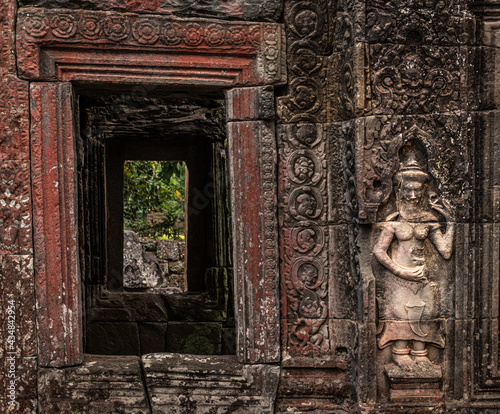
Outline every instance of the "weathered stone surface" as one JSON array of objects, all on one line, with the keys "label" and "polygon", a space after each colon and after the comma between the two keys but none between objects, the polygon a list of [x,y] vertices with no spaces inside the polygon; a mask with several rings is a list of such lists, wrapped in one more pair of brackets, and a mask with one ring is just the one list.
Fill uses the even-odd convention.
[{"label": "weathered stone surface", "polygon": [[0,205],[0,254],[33,254],[32,241],[32,218],[30,205],[31,201],[29,174],[29,166],[28,162],[22,161],[9,161],[1,162],[0,171],[0,192],[1,196]]},{"label": "weathered stone surface", "polygon": [[101,321],[151,321],[164,322],[168,320],[168,313],[165,301],[159,293],[150,293],[144,292],[136,293],[130,292],[124,293],[107,291],[100,286],[87,286],[87,316],[90,320]]},{"label": "weathered stone surface", "polygon": [[2,287],[2,294],[0,298],[1,316],[0,335],[5,343],[0,348],[0,358],[5,358],[13,353],[18,357],[33,357],[37,354],[36,337],[35,304],[35,295],[32,256],[0,255],[0,283]]},{"label": "weathered stone surface", "polygon": [[228,412],[246,414],[272,414],[279,378],[279,367],[271,365],[244,365],[237,363],[236,358],[227,356],[200,357],[189,355],[169,354],[148,354],[142,358],[148,391],[151,401],[153,413],[178,414],[190,412],[195,413],[212,413],[216,414]]},{"label": "weathered stone surface", "polygon": [[267,86],[268,87],[248,88],[244,88],[232,89],[226,92],[226,97],[228,104],[226,107],[226,122],[235,121],[270,120],[275,119],[274,88]]},{"label": "weathered stone surface", "polygon": [[[283,42],[281,26],[271,23],[249,23],[241,22],[237,25],[220,21],[176,19],[169,17],[142,17],[138,15],[106,12],[76,11],[24,8],[19,11],[18,34],[18,65],[21,75],[29,79],[94,81],[98,80],[123,84],[127,79],[126,72],[134,79],[133,83],[156,84],[160,83],[230,87],[240,85],[282,84],[287,76],[281,64],[285,51]],[[106,49],[107,53],[96,53],[96,45],[98,50]],[[98,75],[92,65],[100,67]],[[149,54],[145,65],[144,53]]]},{"label": "weathered stone surface", "polygon": [[123,268],[123,286],[127,288],[152,288],[159,285],[163,282],[162,272],[158,261],[155,255],[144,251],[140,240],[137,234],[132,231],[124,230]]},{"label": "weathered stone surface", "polygon": [[66,83],[33,83],[31,87],[31,140],[33,207],[37,312],[39,362],[40,366],[62,366],[80,363],[82,357],[81,310],[76,238],[76,204],[74,188],[75,181],[73,136],[74,130],[72,111],[72,86]]},{"label": "weathered stone surface", "polygon": [[15,25],[17,6],[16,1],[6,0],[2,0],[0,3],[0,36],[2,40],[0,47],[0,74],[8,73],[15,73]]},{"label": "weathered stone surface", "polygon": [[83,412],[91,414],[112,413],[149,414],[150,410],[146,393],[142,380],[142,376],[139,358],[130,356],[114,357],[86,356],[82,365],[75,367],[56,369],[40,368],[39,373],[38,385],[39,405],[39,412],[50,413],[60,413]]},{"label": "weathered stone surface", "polygon": [[0,367],[2,370],[2,375],[0,378],[0,389],[2,393],[0,397],[0,404],[2,404],[2,412],[6,413],[32,414],[37,413],[37,360],[33,357],[21,357],[19,355],[8,355],[4,358],[0,358]]},{"label": "weathered stone surface", "polygon": [[355,392],[354,385],[346,374],[335,370],[321,369],[309,369],[305,370],[283,369],[280,375],[280,383],[278,393],[280,398],[275,411],[279,413],[296,412],[333,413],[337,414],[351,412],[348,408],[354,400]]},{"label": "weathered stone surface", "polygon": [[483,172],[481,179],[477,184],[480,189],[481,196],[478,201],[482,219],[487,222],[500,222],[500,148],[497,138],[500,133],[500,111],[485,111],[476,115],[474,119],[475,126],[474,131],[476,138],[480,135],[482,141],[480,157],[482,158]]},{"label": "weathered stone surface", "polygon": [[[0,160],[28,160],[29,156],[29,140],[28,136],[29,132],[29,93],[28,82],[20,80],[12,75],[6,74],[1,76],[0,99]],[[4,13],[0,13],[0,16],[6,17]]]},{"label": "weathered stone surface", "polygon": [[279,360],[279,320],[278,287],[279,283],[276,202],[276,185],[277,181],[276,164],[277,157],[274,133],[274,125],[261,121],[229,122],[228,127],[233,215],[233,237],[235,249],[234,262],[235,282],[236,314],[239,319],[238,330],[239,358],[245,362],[275,362]]},{"label": "weathered stone surface", "polygon": [[164,2],[157,0],[128,0],[124,1],[116,0],[85,0],[81,1],[69,0],[20,0],[21,6],[34,6],[52,8],[57,8],[62,7],[72,9],[79,8],[106,10],[127,11],[139,13],[156,14],[171,14],[192,17],[190,16],[205,17],[215,17],[225,19],[234,19],[276,21],[279,17],[282,6],[282,0],[246,0],[235,2],[223,2],[219,0],[208,0],[201,2],[194,2],[191,0],[170,1]]},{"label": "weathered stone surface", "polygon": [[171,240],[157,240],[157,252],[158,258],[167,260],[172,261],[178,261],[180,258],[179,245],[177,241]]}]

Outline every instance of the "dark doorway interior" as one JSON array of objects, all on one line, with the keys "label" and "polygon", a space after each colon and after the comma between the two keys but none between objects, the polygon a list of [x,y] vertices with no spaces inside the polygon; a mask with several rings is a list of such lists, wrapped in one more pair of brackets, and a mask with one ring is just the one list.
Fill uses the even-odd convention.
[{"label": "dark doorway interior", "polygon": [[[80,136],[78,143],[79,253],[85,300],[85,348],[87,353],[110,354],[141,354],[164,351],[200,354],[235,354],[235,332],[233,302],[232,247],[224,106],[223,97],[216,95],[198,95],[182,93],[162,93],[156,90],[154,94],[144,91],[132,94],[91,92],[85,91],[79,96]],[[183,161],[189,172],[186,207],[187,234],[186,239],[186,292],[170,292],[166,289],[143,288],[135,289],[124,287],[123,278],[124,221],[123,208],[123,167],[126,160]]]}]

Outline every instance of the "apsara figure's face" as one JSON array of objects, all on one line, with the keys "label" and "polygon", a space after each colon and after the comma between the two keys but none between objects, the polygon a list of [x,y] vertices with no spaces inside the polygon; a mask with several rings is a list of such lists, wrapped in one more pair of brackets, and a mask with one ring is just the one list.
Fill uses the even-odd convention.
[{"label": "apsara figure's face", "polygon": [[422,182],[414,180],[403,180],[400,189],[400,199],[404,200],[413,204],[417,204],[422,198],[424,194],[425,190],[425,184]]}]

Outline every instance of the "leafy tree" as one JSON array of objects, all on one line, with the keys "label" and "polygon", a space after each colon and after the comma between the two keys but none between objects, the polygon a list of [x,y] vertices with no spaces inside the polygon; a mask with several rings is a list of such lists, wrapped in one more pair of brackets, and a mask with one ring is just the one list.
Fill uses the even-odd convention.
[{"label": "leafy tree", "polygon": [[[175,238],[180,237],[184,230],[182,227],[176,226],[179,222],[184,220],[185,174],[185,163],[176,161],[126,161],[124,165],[124,215],[125,229],[135,231],[142,237],[150,237],[157,238],[162,237]],[[160,213],[161,219],[148,220],[148,214],[151,218],[151,213]]]}]

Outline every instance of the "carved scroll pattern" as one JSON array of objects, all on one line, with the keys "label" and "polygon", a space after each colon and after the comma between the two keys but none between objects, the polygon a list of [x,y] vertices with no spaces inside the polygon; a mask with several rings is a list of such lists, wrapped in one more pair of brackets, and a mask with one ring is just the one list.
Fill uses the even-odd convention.
[{"label": "carved scroll pattern", "polygon": [[286,361],[294,360],[300,366],[313,366],[317,360],[329,360],[330,348],[328,282],[328,231],[325,225],[327,216],[325,144],[322,127],[312,124],[282,125],[280,132],[280,163],[279,167],[280,195],[285,222],[282,231],[283,260],[282,267],[282,286],[286,295],[283,299],[283,316],[286,320],[284,333],[286,344],[283,350]]},{"label": "carved scroll pattern", "polygon": [[459,69],[459,53],[457,47],[418,47],[402,45],[372,45],[370,49],[371,80],[373,96],[373,114],[416,114],[421,113],[455,111],[459,109],[460,76]]},{"label": "carved scroll pattern", "polygon": [[327,0],[321,0],[316,2],[308,1],[293,2],[289,1],[285,6],[285,17],[286,27],[289,85],[289,95],[279,100],[278,111],[282,122],[325,122],[328,96],[326,92],[327,82],[327,57],[331,50],[334,25],[333,18],[334,6]]},{"label": "carved scroll pattern", "polygon": [[367,42],[372,43],[384,42],[391,43],[408,44],[420,42],[426,45],[455,45],[459,42],[468,41],[468,36],[464,36],[462,32],[462,22],[459,17],[450,15],[445,12],[436,12],[435,9],[422,9],[418,10],[410,8],[387,9],[370,6],[367,10],[366,21]]},{"label": "carved scroll pattern", "polygon": [[392,190],[392,178],[397,169],[397,154],[402,145],[412,139],[417,139],[425,145],[428,155],[429,171],[437,180],[439,193],[457,207],[457,218],[467,217],[469,213],[470,191],[470,172],[468,165],[471,161],[471,155],[463,148],[468,148],[469,135],[467,126],[459,115],[437,115],[425,117],[371,117],[366,120],[365,130],[358,134],[356,149],[358,159],[357,182],[357,189],[359,206],[359,218],[365,222],[375,222],[377,210],[380,205],[388,200]]}]

